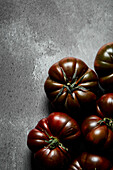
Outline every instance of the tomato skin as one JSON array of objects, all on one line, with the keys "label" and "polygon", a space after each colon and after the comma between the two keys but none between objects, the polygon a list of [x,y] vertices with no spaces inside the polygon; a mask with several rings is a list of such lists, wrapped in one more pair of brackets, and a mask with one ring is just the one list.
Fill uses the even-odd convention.
[{"label": "tomato skin", "polygon": [[109,92],[113,92],[113,42],[109,42],[111,43],[108,43],[102,46],[97,53],[94,63],[94,67],[96,72],[98,75],[100,84],[103,88],[104,89],[108,91]]},{"label": "tomato skin", "polygon": [[[69,148],[68,148],[71,144],[72,142],[76,142],[79,138],[81,134],[79,126],[76,121],[66,114],[61,112],[53,112],[46,118],[41,119],[38,123],[36,127],[29,132],[27,140],[27,144],[29,148],[34,154],[35,159],[37,166],[40,164],[45,168],[46,166],[46,169],[61,169],[65,167],[68,163],[70,159]],[[51,139],[55,140],[53,139],[57,140],[58,144],[56,143],[52,145]]]},{"label": "tomato skin", "polygon": [[[45,82],[44,87],[46,94],[48,98],[51,102],[54,107],[60,110],[71,112],[75,112],[78,113],[81,109],[82,108],[89,108],[86,106],[90,106],[90,105],[95,103],[96,101],[96,93],[98,86],[98,79],[96,73],[87,66],[82,60],[76,58],[70,57],[66,57],[68,58],[64,58],[51,66],[48,73],[49,75]],[[74,87],[73,85],[74,83]]]},{"label": "tomato skin", "polygon": [[98,115],[103,118],[105,117],[112,118],[113,120],[113,93],[107,93],[103,95],[97,100],[96,105]]},{"label": "tomato skin", "polygon": [[96,147],[97,150],[110,149],[110,147],[113,147],[113,134],[112,130],[103,122],[103,123],[100,122],[99,124],[99,121],[103,121],[101,120],[103,119],[95,115],[90,115],[92,116],[87,117],[83,122],[81,126],[81,130],[86,141],[92,148],[93,149],[95,149]]},{"label": "tomato skin", "polygon": [[113,166],[110,161],[106,158],[102,156],[86,152],[83,152],[78,158],[73,161],[71,165],[70,165],[68,170],[83,170],[81,169],[86,170],[96,170],[94,169],[99,170],[113,170]]}]

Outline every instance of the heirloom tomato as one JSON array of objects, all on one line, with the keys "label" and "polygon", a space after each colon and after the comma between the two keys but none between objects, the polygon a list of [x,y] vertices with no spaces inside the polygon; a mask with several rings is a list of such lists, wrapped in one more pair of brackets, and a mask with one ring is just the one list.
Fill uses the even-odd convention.
[{"label": "heirloom tomato", "polygon": [[107,93],[103,95],[97,100],[97,102],[96,106],[98,115],[103,118],[104,117],[113,118],[113,93]]},{"label": "heirloom tomato", "polygon": [[111,43],[108,43],[102,46],[99,50],[96,56],[94,63],[94,67],[96,72],[97,72],[99,79],[100,84],[103,88],[104,89],[110,92],[113,92],[113,42],[109,42]]},{"label": "heirloom tomato", "polygon": [[70,165],[68,170],[113,170],[113,166],[111,162],[106,158],[103,156],[98,155],[86,152],[83,152],[78,158],[73,161],[71,165]]},{"label": "heirloom tomato", "polygon": [[29,148],[34,154],[35,161],[38,167],[40,164],[43,168],[48,169],[65,169],[65,167],[68,163],[70,159],[69,146],[71,146],[74,141],[74,143],[75,145],[81,134],[79,126],[76,121],[66,114],[61,112],[53,112],[46,118],[44,118],[40,120],[35,128],[29,132],[28,137],[27,144]]},{"label": "heirloom tomato", "polygon": [[66,57],[68,58],[64,58],[59,61],[51,66],[48,73],[49,75],[45,82],[44,88],[45,86],[45,91],[49,100],[50,100],[53,106],[58,109],[63,110],[67,112],[73,112],[78,113],[81,109],[85,110],[84,109],[88,108],[95,103],[96,103],[96,93],[98,85],[98,79],[96,73],[87,66],[82,60],[76,58],[70,57]]},{"label": "heirloom tomato", "polygon": [[92,150],[93,149],[97,148],[99,150],[108,149],[112,149],[113,147],[113,123],[112,119],[106,118],[103,119],[95,115],[90,115],[92,116],[87,117],[83,122],[81,126],[81,130],[83,134],[83,135],[85,138],[86,142],[92,146]]}]

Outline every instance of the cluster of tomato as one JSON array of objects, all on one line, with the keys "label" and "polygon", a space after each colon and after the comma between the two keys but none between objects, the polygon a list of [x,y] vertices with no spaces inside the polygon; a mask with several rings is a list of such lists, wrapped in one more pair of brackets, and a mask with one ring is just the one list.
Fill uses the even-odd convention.
[{"label": "cluster of tomato", "polygon": [[64,58],[51,66],[49,70],[49,75],[44,84],[45,91],[53,109],[53,112],[46,118],[41,119],[36,126],[36,127],[29,132],[28,137],[27,144],[29,148],[34,154],[36,165],[36,169],[38,170],[40,165],[42,170],[53,170],[57,169],[72,170],[113,170],[113,127],[113,43],[108,43],[101,47],[98,52],[95,59],[94,64],[95,72],[91,69],[81,60],[77,58],[70,57]]}]

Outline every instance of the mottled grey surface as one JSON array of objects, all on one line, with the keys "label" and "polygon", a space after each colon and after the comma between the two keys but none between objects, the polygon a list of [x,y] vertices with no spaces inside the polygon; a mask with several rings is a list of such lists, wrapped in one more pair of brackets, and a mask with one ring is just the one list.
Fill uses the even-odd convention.
[{"label": "mottled grey surface", "polygon": [[105,43],[113,41],[113,0],[0,0],[0,170],[33,170],[31,158],[31,153],[26,145],[28,132],[35,126],[40,119],[48,115],[50,112],[48,105],[48,101],[44,92],[43,85],[48,73],[47,73],[50,66],[58,60],[68,56],[73,56],[81,59],[87,63],[87,65],[93,69],[93,64],[95,56],[99,48]]}]

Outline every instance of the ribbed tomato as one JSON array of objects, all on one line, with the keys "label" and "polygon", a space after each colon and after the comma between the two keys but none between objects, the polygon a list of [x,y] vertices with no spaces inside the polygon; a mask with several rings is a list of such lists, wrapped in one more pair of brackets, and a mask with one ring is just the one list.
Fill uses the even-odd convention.
[{"label": "ribbed tomato", "polygon": [[86,152],[83,152],[80,156],[73,161],[69,167],[69,169],[67,170],[113,170],[113,166],[111,162],[106,158],[103,156],[101,156],[99,155]]},{"label": "ribbed tomato", "polygon": [[66,114],[61,112],[53,112],[46,118],[44,118],[38,122],[37,126],[32,130],[29,132],[28,137],[27,144],[30,150],[34,153],[34,157],[37,165],[37,168],[40,164],[43,168],[48,169],[64,169],[65,167],[68,163],[70,158],[69,149],[73,142],[74,142],[75,145],[76,143],[79,138],[81,133],[80,130],[79,126],[75,120],[70,117]]},{"label": "ribbed tomato", "polygon": [[105,117],[112,118],[113,120],[113,93],[107,93],[103,95],[97,100],[96,106],[98,115],[103,118]]},{"label": "ribbed tomato", "polygon": [[105,118],[103,119],[95,115],[92,115],[88,117],[83,121],[81,128],[83,135],[84,136],[87,143],[91,145],[92,149],[96,149],[95,148],[99,150],[108,149],[113,148],[113,120],[108,118]]},{"label": "ribbed tomato", "polygon": [[70,57],[66,57],[68,58],[64,58],[51,66],[48,73],[50,74],[45,82],[45,85],[44,85],[47,96],[51,102],[57,109],[64,110],[71,112],[78,113],[81,109],[85,110],[84,109],[88,108],[95,103],[96,99],[96,93],[98,85],[98,79],[96,73],[87,66],[82,60],[76,58]]},{"label": "ribbed tomato", "polygon": [[113,42],[109,42],[111,43],[108,43],[102,46],[99,50],[96,56],[94,63],[94,67],[96,72],[97,72],[99,79],[100,84],[103,88],[109,92],[113,92]]}]

